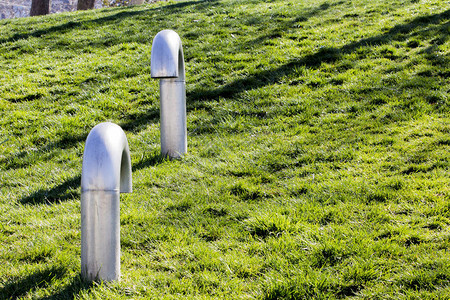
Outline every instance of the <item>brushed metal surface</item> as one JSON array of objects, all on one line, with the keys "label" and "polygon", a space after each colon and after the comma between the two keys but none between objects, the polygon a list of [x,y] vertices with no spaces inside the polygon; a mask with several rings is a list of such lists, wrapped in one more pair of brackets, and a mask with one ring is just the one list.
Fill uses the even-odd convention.
[{"label": "brushed metal surface", "polygon": [[178,158],[187,153],[187,140],[186,107],[185,76],[184,60],[181,40],[177,33],[171,30],[163,30],[158,33],[153,40],[151,56],[151,77],[160,79],[160,120],[161,142],[161,154],[170,158]]},{"label": "brushed metal surface", "polygon": [[125,134],[119,125],[107,122],[97,125],[92,129],[87,138],[83,158],[81,181],[81,273],[83,278],[90,281],[99,280],[108,281],[119,280],[120,276],[120,192],[132,192],[132,183],[131,162],[128,144]]}]

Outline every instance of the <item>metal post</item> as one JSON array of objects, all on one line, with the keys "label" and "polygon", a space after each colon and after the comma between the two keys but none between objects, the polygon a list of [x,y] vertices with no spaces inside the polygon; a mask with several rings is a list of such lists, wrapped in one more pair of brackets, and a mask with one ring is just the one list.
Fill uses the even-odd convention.
[{"label": "metal post", "polygon": [[161,143],[161,154],[170,158],[178,158],[187,152],[186,101],[184,60],[181,40],[177,33],[171,30],[163,30],[158,33],[153,40],[151,56],[151,78],[160,78],[160,109]]},{"label": "metal post", "polygon": [[83,158],[81,182],[81,273],[83,278],[90,281],[97,280],[111,281],[120,279],[120,213],[119,196],[121,192],[132,193],[131,162],[128,144],[125,134],[118,125],[107,122],[99,124],[92,129],[87,138]]}]

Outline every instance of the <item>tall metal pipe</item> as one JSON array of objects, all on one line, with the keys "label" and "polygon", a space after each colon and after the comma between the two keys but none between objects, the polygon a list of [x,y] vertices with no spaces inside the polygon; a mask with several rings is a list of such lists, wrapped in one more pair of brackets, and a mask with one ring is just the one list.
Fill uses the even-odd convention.
[{"label": "tall metal pipe", "polygon": [[175,31],[169,30],[163,30],[156,35],[153,40],[151,56],[151,78],[160,78],[160,120],[161,142],[161,154],[170,158],[178,158],[187,152],[187,140],[186,107],[185,76],[184,60],[181,39]]},{"label": "tall metal pipe", "polygon": [[120,276],[120,214],[119,201],[120,193],[132,193],[132,179],[131,162],[127,138],[121,127],[113,123],[105,122],[97,125],[90,132],[87,138],[83,157],[81,181],[81,273],[83,278],[90,281],[97,280],[109,281],[118,280]]}]

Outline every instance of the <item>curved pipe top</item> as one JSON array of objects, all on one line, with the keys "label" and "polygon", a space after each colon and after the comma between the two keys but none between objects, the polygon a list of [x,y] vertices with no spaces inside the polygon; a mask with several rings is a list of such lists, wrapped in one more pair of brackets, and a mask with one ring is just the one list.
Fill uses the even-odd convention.
[{"label": "curved pipe top", "polygon": [[91,130],[86,140],[85,148],[83,156],[81,183],[81,191],[119,191],[122,193],[132,193],[132,179],[131,162],[128,143],[126,136],[120,126],[109,122],[105,122],[97,125]]},{"label": "curved pipe top", "polygon": [[185,80],[185,75],[184,60],[181,40],[178,34],[172,30],[162,30],[154,37],[152,46],[151,57],[151,78],[178,78],[180,82]]}]

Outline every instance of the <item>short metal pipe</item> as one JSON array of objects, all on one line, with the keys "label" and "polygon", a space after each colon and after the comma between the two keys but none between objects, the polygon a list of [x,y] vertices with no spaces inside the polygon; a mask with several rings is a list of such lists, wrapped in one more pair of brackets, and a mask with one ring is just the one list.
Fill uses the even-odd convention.
[{"label": "short metal pipe", "polygon": [[131,162],[128,144],[125,134],[118,125],[108,122],[99,124],[92,129],[87,138],[83,158],[81,182],[81,272],[83,279],[91,281],[97,280],[110,281],[118,280],[120,276],[120,207],[119,200],[121,192],[132,192]]},{"label": "short metal pipe", "polygon": [[184,60],[181,40],[177,33],[171,30],[163,30],[158,33],[153,40],[151,56],[151,74],[152,78],[160,78],[160,120],[161,142],[161,154],[170,158],[178,158],[187,152],[187,140],[186,107],[185,76]]}]

